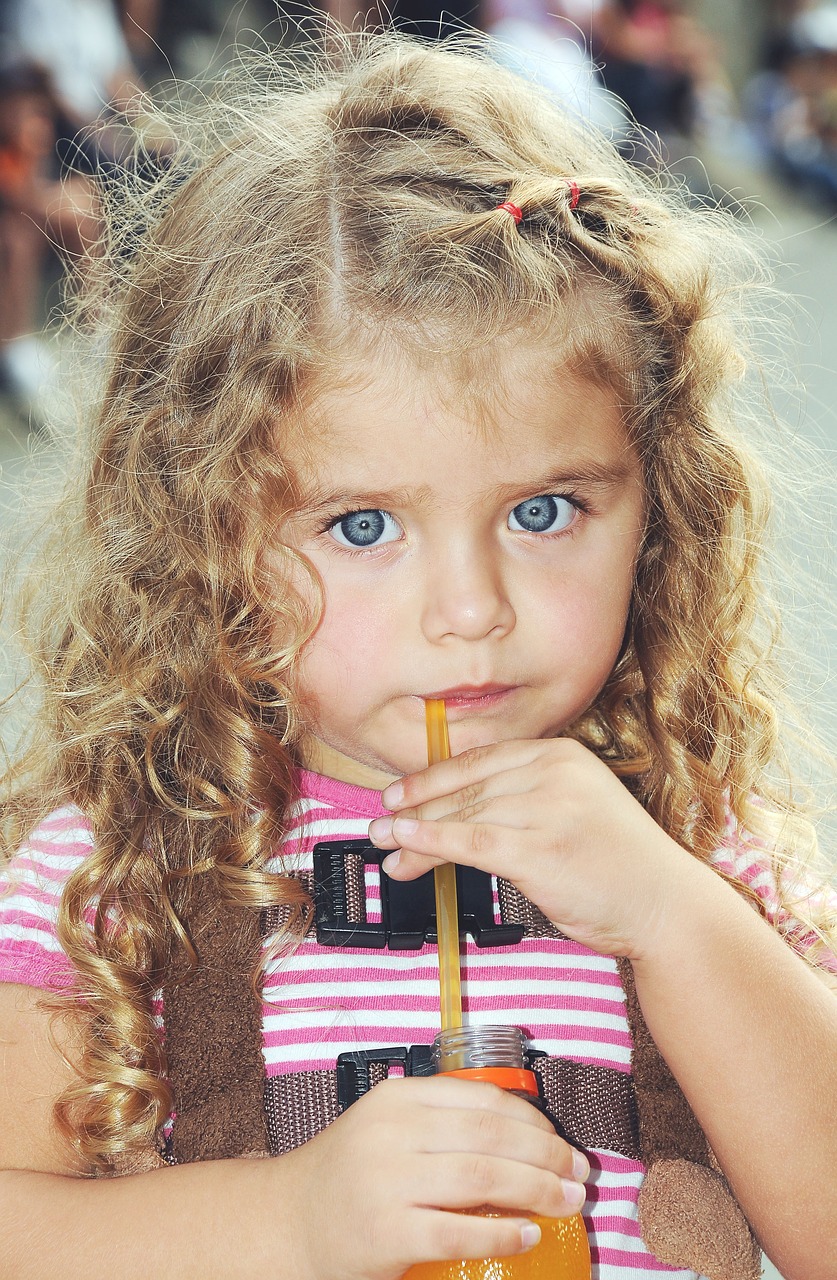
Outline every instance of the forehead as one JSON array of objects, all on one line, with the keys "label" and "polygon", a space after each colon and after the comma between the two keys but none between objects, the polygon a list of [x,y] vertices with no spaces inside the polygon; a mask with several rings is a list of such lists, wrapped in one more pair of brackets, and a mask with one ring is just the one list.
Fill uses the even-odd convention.
[{"label": "forehead", "polygon": [[522,332],[447,353],[400,344],[383,336],[372,350],[364,344],[332,361],[328,372],[310,390],[285,443],[286,456],[306,494],[327,482],[375,474],[383,478],[412,471],[426,483],[441,482],[440,469],[455,460],[467,467],[469,459],[497,471],[526,462],[529,467],[543,454],[556,459],[606,459],[611,469],[634,458],[624,426],[624,395],[555,337]]}]

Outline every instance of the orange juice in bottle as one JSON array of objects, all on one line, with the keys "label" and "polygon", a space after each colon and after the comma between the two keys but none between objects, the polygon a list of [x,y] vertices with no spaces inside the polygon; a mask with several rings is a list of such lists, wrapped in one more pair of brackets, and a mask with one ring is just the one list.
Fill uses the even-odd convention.
[{"label": "orange juice in bottle", "polygon": [[[509,1257],[419,1263],[408,1269],[402,1280],[591,1280],[591,1264],[588,1240],[581,1213],[557,1219],[527,1214],[541,1229],[541,1242],[526,1253]],[[434,1043],[433,1057],[437,1072],[491,1081],[535,1102],[538,1097],[536,1077],[524,1064],[525,1039],[518,1028],[501,1026],[470,1026],[443,1030]],[[521,1216],[517,1213],[487,1206],[468,1211],[487,1216]]]},{"label": "orange juice in bottle", "polygon": [[[401,1280],[591,1280],[590,1252],[584,1225],[579,1213],[567,1218],[553,1219],[530,1214],[526,1215],[540,1226],[542,1234],[540,1243],[526,1253],[508,1257],[420,1263],[409,1268]],[[473,1210],[487,1216],[500,1216],[497,1210]]]}]

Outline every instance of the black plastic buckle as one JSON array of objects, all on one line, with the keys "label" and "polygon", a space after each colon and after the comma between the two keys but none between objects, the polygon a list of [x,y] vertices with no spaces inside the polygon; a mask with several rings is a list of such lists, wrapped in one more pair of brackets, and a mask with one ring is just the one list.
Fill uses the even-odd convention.
[{"label": "black plastic buckle", "polygon": [[374,1065],[387,1066],[386,1076],[392,1064],[401,1066],[404,1076],[424,1076],[433,1074],[430,1045],[417,1045],[409,1047],[385,1047],[362,1051],[347,1051],[338,1056],[336,1066],[338,1101],[341,1113],[372,1088],[371,1069]]},{"label": "black plastic buckle", "polygon": [[[389,948],[395,950],[418,950],[427,942],[437,942],[434,877],[432,871],[411,882],[393,881],[379,869],[386,852],[378,849],[367,839],[319,842],[313,849],[315,916],[317,939],[320,945],[365,948]],[[494,919],[493,897],[490,874],[474,868],[457,866],[456,875],[461,933],[469,933],[478,947],[509,946],[517,944],[525,934],[524,926],[517,924],[497,924]],[[380,922],[352,921],[348,916],[345,867],[347,855],[360,855],[364,866],[378,867],[382,918]]]}]

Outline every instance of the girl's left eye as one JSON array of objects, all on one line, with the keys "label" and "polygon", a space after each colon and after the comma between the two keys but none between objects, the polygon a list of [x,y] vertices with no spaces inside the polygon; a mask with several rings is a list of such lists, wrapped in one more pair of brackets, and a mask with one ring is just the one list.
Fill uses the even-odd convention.
[{"label": "girl's left eye", "polygon": [[508,519],[508,527],[513,530],[531,533],[548,533],[559,532],[570,526],[577,510],[577,506],[567,498],[556,495],[538,495],[518,504],[510,513]]},{"label": "girl's left eye", "polygon": [[328,526],[328,533],[341,545],[355,549],[369,548],[398,540],[401,536],[401,529],[392,515],[382,510],[366,510],[348,513]]}]

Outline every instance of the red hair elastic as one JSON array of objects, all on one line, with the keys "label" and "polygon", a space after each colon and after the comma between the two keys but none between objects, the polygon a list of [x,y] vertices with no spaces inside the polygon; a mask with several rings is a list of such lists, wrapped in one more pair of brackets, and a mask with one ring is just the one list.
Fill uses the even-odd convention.
[{"label": "red hair elastic", "polygon": [[580,189],[577,182],[573,179],[568,179],[567,184],[570,194],[570,209],[575,210],[578,205],[580,197]]},{"label": "red hair elastic", "polygon": [[522,210],[516,205],[509,201],[506,201],[495,207],[499,210],[502,210],[510,214],[514,220],[515,224],[519,225],[523,217]]}]

